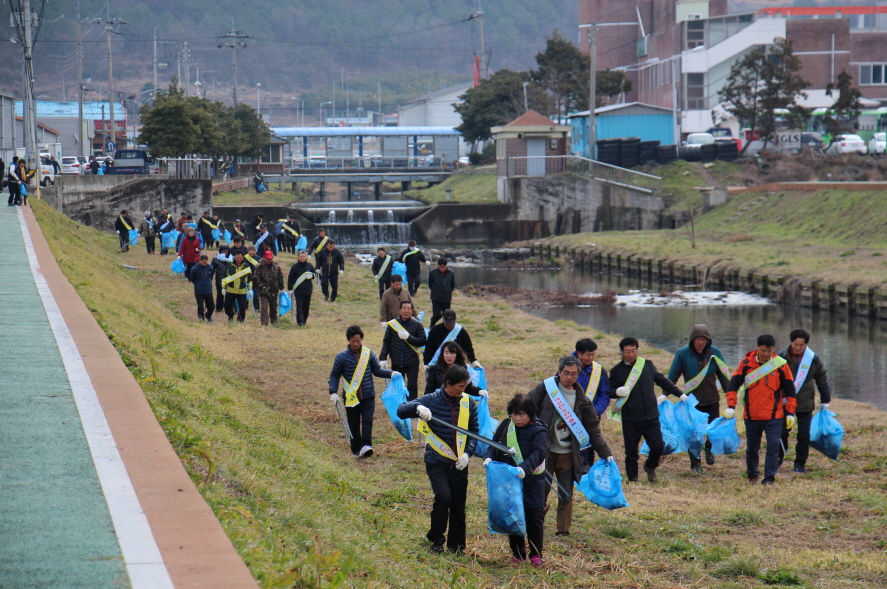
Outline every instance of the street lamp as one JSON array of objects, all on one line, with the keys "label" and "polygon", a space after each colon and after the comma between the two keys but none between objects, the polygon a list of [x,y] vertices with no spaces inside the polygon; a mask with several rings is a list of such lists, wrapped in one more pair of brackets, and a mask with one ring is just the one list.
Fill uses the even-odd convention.
[{"label": "street lamp", "polygon": [[260,99],[260,93],[261,83],[256,83],[257,97],[257,113],[261,118]]},{"label": "street lamp", "polygon": [[328,101],[326,102],[322,102],[320,105],[321,122],[321,126],[325,126],[324,108],[323,110],[324,105],[332,105],[333,103],[332,101]]}]

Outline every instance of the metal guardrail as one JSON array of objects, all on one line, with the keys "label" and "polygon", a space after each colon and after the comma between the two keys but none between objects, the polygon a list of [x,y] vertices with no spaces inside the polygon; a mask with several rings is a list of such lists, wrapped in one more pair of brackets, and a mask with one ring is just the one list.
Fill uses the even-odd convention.
[{"label": "metal guardrail", "polygon": [[302,173],[319,170],[345,170],[381,168],[388,169],[440,169],[452,167],[452,162],[444,162],[442,156],[401,156],[397,157],[370,155],[371,156],[341,157],[310,156],[306,158],[293,158],[287,162],[287,171],[291,173]]},{"label": "metal guardrail", "polygon": [[661,185],[661,177],[615,166],[580,156],[570,155],[561,156],[512,156],[507,158],[506,165],[506,176],[510,177],[519,176],[537,176],[557,174],[574,174],[617,185],[624,186],[651,194]]},{"label": "metal guardrail", "polygon": [[174,179],[209,179],[213,176],[211,172],[212,159],[190,158],[185,159],[165,158],[157,158],[163,167],[162,172],[167,174]]}]

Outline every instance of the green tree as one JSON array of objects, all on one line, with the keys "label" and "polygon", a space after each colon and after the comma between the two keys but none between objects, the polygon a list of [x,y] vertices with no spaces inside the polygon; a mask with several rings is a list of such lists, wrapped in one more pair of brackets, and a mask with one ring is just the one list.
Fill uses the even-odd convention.
[{"label": "green tree", "polygon": [[[773,45],[755,47],[733,65],[725,86],[717,93],[725,109],[743,125],[758,130],[765,144],[774,138],[778,123],[776,109],[788,109],[789,124],[793,125],[809,116],[809,111],[797,103],[798,98],[807,96],[804,91],[811,84],[799,74],[802,68],[800,58],[793,54],[791,41],[781,38],[776,38]],[[743,154],[751,143],[747,142],[743,148]]]},{"label": "green tree", "polygon": [[198,126],[193,122],[191,114],[192,106],[186,99],[182,90],[178,88],[178,80],[174,77],[167,93],[158,93],[153,105],[143,105],[140,109],[142,128],[138,140],[140,144],[148,145],[153,155],[160,157],[181,157],[194,152],[198,145]]},{"label": "green tree", "polygon": [[823,119],[827,132],[833,136],[845,132],[854,130],[854,122],[858,119],[863,105],[859,100],[862,96],[860,90],[852,85],[853,76],[843,69],[837,76],[837,83],[829,83],[826,88],[826,95],[833,96],[834,91],[838,90],[838,96]]},{"label": "green tree", "polygon": [[478,87],[470,89],[458,98],[463,102],[454,106],[455,110],[461,115],[463,123],[456,129],[461,132],[465,141],[474,145],[481,141],[491,138],[491,127],[499,125],[503,125],[513,120],[523,113],[523,83],[529,81],[529,72],[515,72],[505,68],[494,73],[487,79],[482,80]]},{"label": "green tree", "polygon": [[257,158],[261,156],[270,140],[270,128],[258,115],[255,109],[245,103],[241,103],[233,110],[232,115],[239,127],[241,136],[234,146],[231,155],[253,158]]}]

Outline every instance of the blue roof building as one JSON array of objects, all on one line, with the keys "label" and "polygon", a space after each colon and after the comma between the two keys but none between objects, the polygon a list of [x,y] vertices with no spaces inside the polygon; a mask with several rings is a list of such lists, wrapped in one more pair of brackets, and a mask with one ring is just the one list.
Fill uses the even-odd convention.
[{"label": "blue roof building", "polygon": [[[626,137],[641,137],[642,141],[658,140],[664,145],[673,144],[675,140],[675,124],[673,110],[661,107],[635,102],[605,106],[595,109],[596,129],[596,140]],[[568,116],[571,129],[571,154],[594,159],[589,141],[589,110]]]}]

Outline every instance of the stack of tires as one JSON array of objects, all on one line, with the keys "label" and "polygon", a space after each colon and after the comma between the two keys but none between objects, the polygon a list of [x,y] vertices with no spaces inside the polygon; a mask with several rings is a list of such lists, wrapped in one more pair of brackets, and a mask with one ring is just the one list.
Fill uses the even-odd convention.
[{"label": "stack of tires", "polygon": [[618,138],[614,139],[605,139],[596,141],[597,151],[596,161],[616,166],[622,166],[621,146],[622,140]]},{"label": "stack of tires", "polygon": [[668,145],[659,145],[657,149],[657,156],[658,162],[662,165],[666,165],[675,161],[678,159],[678,147],[674,144],[670,144]]},{"label": "stack of tires", "polygon": [[700,157],[700,161],[708,163],[715,161],[718,157],[718,147],[717,143],[709,143],[700,145],[698,149]]},{"label": "stack of tires", "polygon": [[701,161],[701,150],[697,147],[693,147],[681,146],[679,152],[680,159],[690,162],[696,162]]},{"label": "stack of tires", "polygon": [[658,148],[661,143],[657,140],[653,140],[651,141],[642,141],[639,146],[640,150],[640,160],[641,164],[649,164],[658,162]]},{"label": "stack of tires", "polygon": [[626,168],[632,168],[640,165],[641,161],[640,149],[641,139],[640,137],[628,137],[621,140],[621,167]]},{"label": "stack of tires", "polygon": [[731,140],[732,141],[719,141],[716,143],[717,147],[717,159],[728,162],[737,160],[739,156],[739,149],[737,143]]}]

